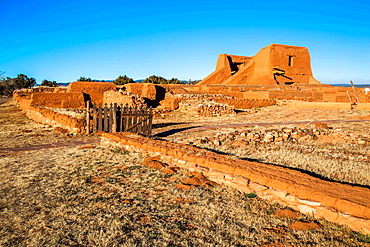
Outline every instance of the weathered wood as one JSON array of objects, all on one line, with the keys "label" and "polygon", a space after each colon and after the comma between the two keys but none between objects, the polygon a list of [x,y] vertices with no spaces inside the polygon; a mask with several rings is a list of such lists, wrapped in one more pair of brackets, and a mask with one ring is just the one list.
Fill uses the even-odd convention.
[{"label": "weathered wood", "polygon": [[353,104],[349,91],[348,90],[346,91],[349,99],[350,104],[353,105]]},{"label": "weathered wood", "polygon": [[102,107],[101,104],[98,108],[98,129],[97,127],[98,132],[103,131],[103,116],[102,111]]},{"label": "weathered wood", "polygon": [[152,127],[152,109],[143,108],[145,109],[139,109],[121,105],[113,104],[112,103],[109,107],[106,103],[103,107],[100,103],[99,108],[95,105],[91,108],[87,106],[87,115],[86,119],[87,123],[87,132],[90,133],[91,127],[90,121],[91,115],[93,124],[92,127],[92,132],[95,133],[102,131],[111,132],[117,132],[128,131],[139,134],[144,135],[151,135]]},{"label": "weathered wood", "polygon": [[87,101],[86,110],[86,134],[90,134],[90,101]]},{"label": "weathered wood", "polygon": [[98,131],[97,127],[98,125],[98,121],[97,110],[95,106],[94,105],[92,109],[93,111],[93,133],[97,133]]},{"label": "weathered wood", "polygon": [[104,117],[103,115],[104,121],[104,126],[103,130],[106,132],[109,132],[109,107],[108,109],[107,104],[105,104],[104,107]]},{"label": "weathered wood", "polygon": [[146,134],[146,135],[151,136],[152,134],[152,127],[153,111],[151,106],[149,110],[148,125],[148,130]]},{"label": "weathered wood", "polygon": [[356,99],[358,103],[361,103],[358,95],[355,87],[353,82],[351,81],[350,80],[351,85],[356,97]]}]

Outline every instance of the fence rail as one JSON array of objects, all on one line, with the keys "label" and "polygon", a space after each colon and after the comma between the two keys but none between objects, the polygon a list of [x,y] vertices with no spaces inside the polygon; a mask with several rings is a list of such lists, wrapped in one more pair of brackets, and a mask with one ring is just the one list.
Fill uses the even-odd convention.
[{"label": "fence rail", "polygon": [[147,136],[150,136],[152,131],[152,118],[153,116],[151,108],[135,108],[127,106],[115,104],[94,105],[90,108],[88,103],[87,105],[87,133],[96,133],[101,131],[108,132],[131,132]]}]

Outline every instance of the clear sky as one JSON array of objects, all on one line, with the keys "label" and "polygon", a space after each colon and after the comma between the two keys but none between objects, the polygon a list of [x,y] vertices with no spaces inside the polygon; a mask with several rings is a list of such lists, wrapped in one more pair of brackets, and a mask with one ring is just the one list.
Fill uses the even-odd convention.
[{"label": "clear sky", "polygon": [[348,83],[350,79],[357,83],[370,83],[370,0],[288,0],[284,1],[274,0],[229,0],[184,0],[180,1],[162,0],[141,1],[93,0],[0,0],[0,71],[5,72],[4,76],[15,77],[19,72],[35,78],[40,82],[45,79],[61,82],[75,81],[81,76],[97,79],[114,79],[121,75],[126,75],[135,79],[143,79],[152,75],[189,80],[202,79],[214,71],[218,54],[225,53],[235,55],[254,56],[261,48],[273,43],[307,47],[311,55],[311,64],[315,78],[323,83]]}]

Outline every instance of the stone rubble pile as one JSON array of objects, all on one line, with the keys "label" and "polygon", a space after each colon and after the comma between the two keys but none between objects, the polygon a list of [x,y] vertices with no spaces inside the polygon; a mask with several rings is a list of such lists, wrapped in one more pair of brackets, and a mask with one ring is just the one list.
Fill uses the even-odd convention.
[{"label": "stone rubble pile", "polygon": [[333,137],[338,139],[342,139],[347,143],[357,144],[361,145],[370,144],[370,135],[362,134],[351,133],[347,133],[343,131],[340,129],[336,129],[331,132],[333,132],[332,135]]},{"label": "stone rubble pile", "polygon": [[293,127],[295,128],[269,129],[271,130],[250,130],[236,131],[228,133],[220,133],[212,137],[205,137],[194,141],[194,145],[201,144],[212,144],[216,146],[224,145],[236,146],[234,147],[241,146],[251,144],[259,144],[276,143],[280,143],[289,141],[296,142],[300,142],[312,140],[317,139],[318,136],[328,134],[328,130],[320,129],[313,129],[299,128]]},{"label": "stone rubble pile", "polygon": [[231,114],[235,114],[235,111],[233,106],[229,106],[226,104],[222,104],[211,101],[203,100],[187,100],[179,103],[179,108],[177,109],[181,112],[191,115],[206,117],[214,116],[218,116]]},{"label": "stone rubble pile", "polygon": [[268,144],[290,142],[302,143],[307,141],[316,140],[325,136],[334,140],[344,140],[342,142],[363,145],[370,144],[370,137],[366,135],[352,134],[347,133],[337,130],[314,128],[310,129],[293,127],[293,128],[272,129],[266,130],[250,130],[236,131],[228,133],[221,133],[217,134],[213,137],[204,137],[194,140],[192,144],[195,145],[204,145],[204,144],[216,146],[227,145],[234,147],[239,147],[245,145]]}]

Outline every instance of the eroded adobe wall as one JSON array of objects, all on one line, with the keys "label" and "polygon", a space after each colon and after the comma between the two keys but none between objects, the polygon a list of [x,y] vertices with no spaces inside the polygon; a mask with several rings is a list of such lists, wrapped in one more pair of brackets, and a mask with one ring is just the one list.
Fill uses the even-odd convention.
[{"label": "eroded adobe wall", "polygon": [[125,87],[127,92],[135,94],[141,97],[146,98],[150,100],[154,100],[159,101],[164,99],[165,95],[165,88],[159,85],[154,84],[150,83],[128,83],[130,84],[125,84]]},{"label": "eroded adobe wall", "polygon": [[69,84],[67,88],[67,92],[81,92],[89,94],[90,93],[104,93],[105,91],[116,90],[116,86],[114,83],[106,82],[73,82]]},{"label": "eroded adobe wall", "polygon": [[196,85],[280,85],[296,83],[305,84],[321,84],[313,76],[310,63],[310,56],[307,48],[294,46],[272,44],[263,48],[253,57],[238,56],[223,54],[219,55],[217,62],[216,70]]},{"label": "eroded adobe wall", "polygon": [[49,125],[53,127],[59,127],[65,129],[70,132],[75,133],[83,133],[86,128],[86,119],[79,119],[66,115],[52,111],[52,110],[31,105],[31,99],[25,97],[19,96],[15,96],[16,101],[18,102],[22,110],[26,113],[27,117],[37,122]]},{"label": "eroded adobe wall", "polygon": [[31,97],[31,105],[43,106],[47,107],[56,108],[67,108],[82,109],[86,107],[83,93],[33,93]]},{"label": "eroded adobe wall", "polygon": [[131,93],[120,91],[106,91],[108,92],[104,92],[104,96],[103,103],[106,104],[111,104],[115,103],[118,104],[127,105],[130,107],[141,108],[145,106],[146,106],[145,102],[143,98]]},{"label": "eroded adobe wall", "polygon": [[103,102],[103,93],[106,91],[116,90],[116,86],[114,83],[106,82],[73,82],[68,85],[67,90],[68,93],[78,92],[79,93],[84,93],[86,99],[84,100],[89,100],[94,104],[102,104]]},{"label": "eroded adobe wall", "polygon": [[197,84],[198,85],[214,85],[221,84],[228,79],[231,75],[231,70],[230,63],[228,59],[228,55],[226,54],[219,54],[217,62],[215,71],[213,72]]},{"label": "eroded adobe wall", "polygon": [[291,207],[303,213],[313,215],[318,218],[324,218],[335,223],[344,224],[357,231],[362,231],[368,235],[370,232],[370,189],[366,188],[333,182],[326,181],[292,169],[243,160],[236,160],[226,155],[219,154],[203,149],[197,148],[193,146],[146,138],[129,133],[102,133],[103,138],[102,142],[114,143],[130,150],[135,150],[147,153],[152,156],[160,156],[164,162],[176,163],[177,165],[190,170],[200,172],[213,181],[235,187],[239,190],[247,193],[256,192],[261,198],[274,201]]},{"label": "eroded adobe wall", "polygon": [[227,104],[218,103],[214,101],[206,100],[185,100],[181,102],[180,101],[178,110],[183,113],[186,114],[193,116],[197,116],[208,117],[215,116],[228,115],[235,114],[235,112],[234,107]]}]

